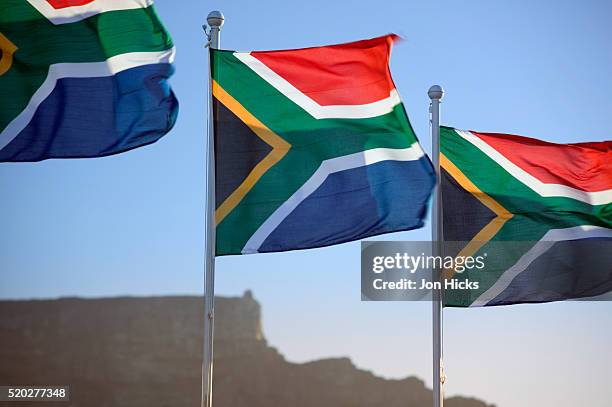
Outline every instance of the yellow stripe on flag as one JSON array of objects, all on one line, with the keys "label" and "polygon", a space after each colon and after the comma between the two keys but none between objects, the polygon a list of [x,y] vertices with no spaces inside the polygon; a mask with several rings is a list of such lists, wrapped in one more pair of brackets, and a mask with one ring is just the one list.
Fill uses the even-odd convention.
[{"label": "yellow stripe on flag", "polygon": [[291,147],[289,143],[271,130],[249,112],[234,98],[221,87],[217,82],[213,80],[212,88],[215,98],[226,107],[243,122],[260,138],[265,142],[272,147],[272,151],[261,161],[254,167],[245,179],[224,201],[216,210],[215,215],[216,226],[234,209],[268,170],[281,160],[287,153]]}]

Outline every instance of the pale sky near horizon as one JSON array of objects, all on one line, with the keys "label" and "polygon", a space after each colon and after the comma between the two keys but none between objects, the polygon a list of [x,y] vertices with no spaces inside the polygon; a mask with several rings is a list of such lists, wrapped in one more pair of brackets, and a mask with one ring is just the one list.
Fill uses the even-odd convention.
[{"label": "pale sky near horizon", "polygon": [[[415,129],[425,149],[429,149],[427,88],[437,82],[447,90],[442,107],[443,124],[477,130],[513,133],[558,142],[612,140],[608,124],[612,111],[612,48],[612,3],[604,1],[531,1],[409,2],[400,0],[377,3],[362,1],[182,1],[156,0],[158,12],[172,34],[178,50],[173,86],[181,104],[178,123],[171,133],[154,145],[111,157],[86,160],[53,160],[30,164],[0,164],[0,209],[2,270],[0,274],[0,298],[28,298],[32,297],[202,294],[205,106],[207,70],[201,27],[209,10],[220,9],[227,16],[221,39],[223,48],[243,50],[293,48],[350,41],[394,32],[406,38],[394,48],[391,65],[394,79]],[[326,357],[349,356],[357,366],[385,377],[419,376],[431,387],[431,304],[360,302],[359,246],[358,242],[327,248],[297,252],[220,258],[217,262],[217,294],[238,295],[250,288],[262,305],[266,338],[290,360],[299,362]],[[609,407],[612,403],[609,369],[612,365],[612,303],[575,302],[445,311],[445,348],[448,394],[473,395],[501,407]],[[393,235],[394,239],[427,240],[430,235],[429,223],[424,229]]]}]

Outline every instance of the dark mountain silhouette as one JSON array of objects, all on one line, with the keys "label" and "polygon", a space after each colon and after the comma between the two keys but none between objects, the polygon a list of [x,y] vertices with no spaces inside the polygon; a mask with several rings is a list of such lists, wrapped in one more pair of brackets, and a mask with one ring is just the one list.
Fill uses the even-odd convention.
[{"label": "dark mountain silhouette", "polygon": [[[195,407],[200,405],[203,314],[202,297],[152,297],[148,298],[62,299],[56,300],[0,301],[0,385],[70,385],[71,399],[70,403],[44,403],[45,405],[158,407]],[[348,358],[327,359],[301,364],[287,362],[279,352],[267,344],[261,328],[261,312],[259,303],[248,292],[241,298],[216,298],[214,402],[217,407],[363,407],[367,406],[404,407],[431,405],[432,392],[420,380],[412,376],[401,380],[387,380],[355,367]],[[485,403],[472,398],[453,397],[446,400],[445,407],[488,407]]]}]

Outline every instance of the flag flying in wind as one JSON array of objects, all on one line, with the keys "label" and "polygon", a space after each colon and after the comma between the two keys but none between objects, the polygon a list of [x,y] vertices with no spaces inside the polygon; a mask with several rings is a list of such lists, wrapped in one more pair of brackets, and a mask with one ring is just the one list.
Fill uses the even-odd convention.
[{"label": "flag flying in wind", "polygon": [[0,63],[0,161],[37,161],[49,158],[98,157],[117,153],[154,142],[170,130],[176,120],[177,102],[166,81],[173,71],[174,48],[171,38],[160,22],[150,0],[0,0],[0,48],[2,52]]},{"label": "flag flying in wind", "polygon": [[339,45],[291,50],[256,52],[211,51],[213,81],[216,171],[216,255],[282,251],[326,246],[384,233],[421,227],[435,178],[431,163],[424,154],[413,131],[392,80],[388,66],[391,48],[396,36],[387,36]]},{"label": "flag flying in wind", "polygon": [[[441,131],[441,163],[444,241],[470,241],[460,253],[465,256],[488,253],[486,270],[455,274],[455,278],[480,281],[478,290],[449,293],[445,304],[452,306],[477,306],[550,301],[597,296],[612,290],[612,173],[612,141],[571,144],[556,144],[519,136],[475,132],[443,127]],[[510,242],[501,251],[490,253],[495,242]]]}]

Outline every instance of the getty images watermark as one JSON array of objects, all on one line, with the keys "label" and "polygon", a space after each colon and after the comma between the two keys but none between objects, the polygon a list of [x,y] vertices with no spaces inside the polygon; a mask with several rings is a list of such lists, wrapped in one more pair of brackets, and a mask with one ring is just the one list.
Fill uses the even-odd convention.
[{"label": "getty images watermark", "polygon": [[[432,242],[378,242],[362,242],[361,275],[361,284],[362,300],[369,301],[410,301],[431,300],[433,290],[477,292],[480,288],[481,283],[476,273],[481,272],[487,268],[488,252],[463,255],[461,252],[469,242],[446,242],[434,253]],[[434,271],[442,272],[445,278],[434,278]]]},{"label": "getty images watermark", "polygon": [[[377,256],[373,258],[372,265],[372,273],[379,274],[390,271],[404,270],[411,274],[414,274],[418,271],[439,269],[437,270],[442,270],[446,269],[453,270],[457,273],[462,273],[466,270],[482,270],[485,265],[484,260],[487,254],[480,256],[457,256],[459,257],[436,255],[425,255],[425,253],[416,256],[405,253],[397,253],[393,256]],[[479,289],[479,281],[461,280],[454,278],[447,279],[443,281],[434,281],[421,277],[418,282],[412,279],[404,278],[399,281],[387,281],[383,278],[376,278],[373,282],[373,287],[378,290],[385,289],[440,289],[443,287],[446,289]]]},{"label": "getty images watermark", "polygon": [[[379,242],[362,242],[362,252],[361,267],[362,273],[361,288],[363,300],[386,301],[410,301],[431,300],[432,290],[477,291],[480,287],[480,281],[476,278],[471,278],[475,273],[485,269],[488,256],[486,252],[482,253],[462,255],[461,251],[469,242],[447,242],[434,253],[432,242]],[[434,278],[434,271],[442,272],[445,278]]]},{"label": "getty images watermark", "polygon": [[553,241],[543,239],[539,241],[460,241],[442,242],[434,249],[432,242],[394,242],[384,241],[362,242],[361,261],[361,292],[363,301],[411,301],[430,300],[435,290],[442,290],[445,303],[463,305],[501,304],[523,302],[541,302],[567,300],[610,301],[612,297],[612,240],[602,239],[592,239]]}]

